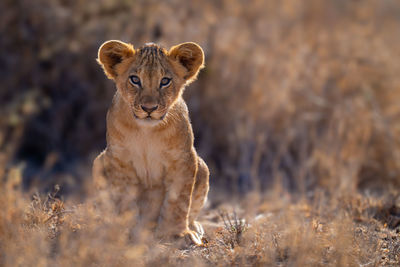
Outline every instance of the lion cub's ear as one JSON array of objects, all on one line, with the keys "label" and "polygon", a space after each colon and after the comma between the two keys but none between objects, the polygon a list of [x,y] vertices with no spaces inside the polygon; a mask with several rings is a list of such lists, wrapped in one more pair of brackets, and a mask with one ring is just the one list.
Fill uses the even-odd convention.
[{"label": "lion cub's ear", "polygon": [[125,59],[134,56],[135,51],[132,45],[119,41],[115,40],[111,40],[102,44],[98,52],[98,56],[97,60],[104,70],[104,71],[108,78],[113,79],[117,78],[117,73],[115,70],[115,66],[120,63]]},{"label": "lion cub's ear", "polygon": [[186,42],[173,47],[168,51],[169,55],[172,60],[176,60],[187,70],[183,75],[184,79],[189,82],[195,79],[200,69],[204,67],[203,62],[204,64],[204,55],[203,51],[201,47],[195,43],[191,42]]}]

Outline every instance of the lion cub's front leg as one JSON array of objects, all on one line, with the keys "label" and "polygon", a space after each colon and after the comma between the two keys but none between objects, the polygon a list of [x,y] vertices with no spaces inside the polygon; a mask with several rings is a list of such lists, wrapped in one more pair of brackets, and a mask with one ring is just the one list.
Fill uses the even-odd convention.
[{"label": "lion cub's front leg", "polygon": [[106,149],[94,160],[92,174],[94,184],[96,191],[96,202],[100,209],[109,209],[116,211],[120,214],[126,212],[132,212],[137,215],[139,212],[136,204],[136,200],[139,193],[139,189],[135,182],[137,177],[132,177],[132,173],[127,172],[127,168],[123,166],[122,162],[117,158],[110,155]]},{"label": "lion cub's front leg", "polygon": [[195,245],[202,245],[202,241],[196,232],[190,230],[188,224],[190,207],[191,205],[191,200],[197,169],[195,157],[191,155],[189,160],[184,161],[180,164],[177,164],[177,168],[169,170],[167,178],[165,180],[166,193],[159,219],[158,228],[158,236],[166,236],[185,237],[190,239]]}]

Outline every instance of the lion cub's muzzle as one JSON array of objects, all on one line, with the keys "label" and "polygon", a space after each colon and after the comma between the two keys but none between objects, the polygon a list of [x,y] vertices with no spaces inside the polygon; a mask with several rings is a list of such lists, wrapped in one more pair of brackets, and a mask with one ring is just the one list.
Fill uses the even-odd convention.
[{"label": "lion cub's muzzle", "polygon": [[152,112],[158,109],[158,105],[152,104],[144,104],[142,105],[141,106],[142,110],[144,111],[150,116]]},{"label": "lion cub's muzzle", "polygon": [[161,107],[157,104],[150,103],[140,104],[138,111],[134,113],[135,118],[138,119],[149,121],[153,120],[155,121],[164,119],[166,112],[163,110],[159,108]]}]

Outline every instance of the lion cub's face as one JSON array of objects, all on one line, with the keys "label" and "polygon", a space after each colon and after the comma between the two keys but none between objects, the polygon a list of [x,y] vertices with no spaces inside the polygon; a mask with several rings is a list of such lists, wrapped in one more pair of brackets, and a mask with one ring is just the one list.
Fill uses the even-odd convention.
[{"label": "lion cub's face", "polygon": [[112,40],[104,43],[99,50],[98,57],[98,61],[102,66],[107,76],[115,81],[117,88],[125,101],[130,105],[132,112],[134,118],[143,122],[158,122],[164,119],[167,114],[169,109],[180,95],[184,86],[194,80],[197,76],[198,72],[203,66],[204,56],[202,49],[196,43],[184,43],[173,47],[168,51],[154,44],[148,44],[138,49],[134,49],[132,45],[117,41]]}]

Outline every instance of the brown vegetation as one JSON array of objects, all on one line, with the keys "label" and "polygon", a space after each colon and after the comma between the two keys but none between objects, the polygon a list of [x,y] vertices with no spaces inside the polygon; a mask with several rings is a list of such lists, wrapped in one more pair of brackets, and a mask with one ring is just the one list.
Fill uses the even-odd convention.
[{"label": "brown vegetation", "polygon": [[[251,1],[169,1],[165,2],[104,0],[100,1],[6,1],[0,2],[1,91],[0,151],[0,265],[131,265],[135,264],[196,265],[365,266],[398,266],[400,262],[400,194],[400,131],[400,33],[400,5],[396,0],[378,1],[319,0]],[[154,244],[148,234],[139,236],[129,232],[130,217],[121,217],[110,209],[106,215],[98,214],[91,199],[87,197],[91,159],[105,146],[105,113],[114,92],[113,84],[106,81],[95,60],[99,45],[109,39],[120,39],[138,45],[152,40],[167,47],[186,41],[198,42],[205,49],[206,65],[197,82],[185,92],[195,132],[197,149],[211,169],[210,205],[201,218],[207,226],[207,245],[202,248],[182,248],[169,244]],[[60,184],[62,190],[51,191],[55,184]]]}]

